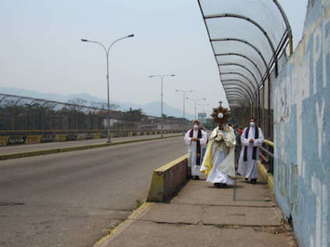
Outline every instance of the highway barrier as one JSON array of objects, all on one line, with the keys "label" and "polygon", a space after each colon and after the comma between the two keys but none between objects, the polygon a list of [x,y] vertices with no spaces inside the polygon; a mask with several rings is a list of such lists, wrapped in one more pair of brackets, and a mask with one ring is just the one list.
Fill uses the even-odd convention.
[{"label": "highway barrier", "polygon": [[150,188],[149,193],[147,198],[147,202],[163,202],[176,194],[182,187],[188,179],[187,155],[185,155],[161,167],[154,170]]},{"label": "highway barrier", "polygon": [[101,137],[101,133],[94,133],[93,135],[93,139],[100,139]]},{"label": "highway barrier", "polygon": [[55,137],[54,135],[42,135],[41,138],[41,142],[40,140],[41,143],[48,142],[53,142]]},{"label": "highway barrier", "polygon": [[58,142],[62,142],[66,141],[66,136],[68,135],[55,135],[55,141]]},{"label": "highway barrier", "polygon": [[[107,138],[107,132],[100,130],[83,130],[85,131],[77,130],[19,130],[17,131],[0,131],[0,146],[12,145],[21,144],[31,144],[49,142],[60,142],[82,140],[94,139]],[[159,130],[137,130],[133,131],[130,129],[125,130],[111,130],[110,137],[128,137],[146,135],[144,136],[161,134]],[[181,130],[172,130],[168,131],[164,131],[164,134],[171,133],[181,133]]]},{"label": "highway barrier", "polygon": [[43,136],[39,135],[30,135],[29,137],[28,135],[25,141],[26,144],[31,144],[40,143],[41,141],[41,137]]},{"label": "highway barrier", "polygon": [[21,144],[25,143],[26,137],[27,136],[23,137],[25,136],[10,136],[8,140],[8,143],[6,144],[10,145]]},{"label": "highway barrier", "polygon": [[6,146],[8,142],[9,138],[8,136],[3,136],[5,137],[0,137],[0,145],[2,146]]}]

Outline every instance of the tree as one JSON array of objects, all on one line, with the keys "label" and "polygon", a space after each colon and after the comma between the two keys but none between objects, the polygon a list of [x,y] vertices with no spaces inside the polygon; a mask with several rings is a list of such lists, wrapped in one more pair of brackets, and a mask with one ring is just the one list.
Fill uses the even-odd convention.
[{"label": "tree", "polygon": [[73,98],[68,101],[69,104],[71,104],[71,109],[76,110],[76,111],[81,112],[82,109],[87,105],[88,101],[84,99],[80,98]]}]

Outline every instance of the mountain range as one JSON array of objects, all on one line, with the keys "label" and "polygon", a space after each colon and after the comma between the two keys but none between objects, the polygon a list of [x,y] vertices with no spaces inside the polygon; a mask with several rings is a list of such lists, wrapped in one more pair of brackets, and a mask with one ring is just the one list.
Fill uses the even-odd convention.
[{"label": "mountain range", "polygon": [[[50,93],[42,93],[35,90],[30,90],[17,88],[5,87],[0,87],[0,93],[14,95],[43,99],[61,102],[65,103],[70,100],[79,98],[85,100],[89,102],[95,102],[106,103],[106,100],[93,96],[87,93],[75,94],[65,95]],[[142,105],[134,103],[119,102],[111,101],[111,103],[120,106],[116,109],[123,111],[128,111],[130,108],[135,109],[142,109],[143,112],[148,115],[160,117],[160,112],[161,102],[157,101]],[[180,118],[182,117],[182,109],[179,109],[169,106],[165,103],[163,105],[163,112],[168,116],[172,116]],[[194,116],[192,114],[186,113],[186,119],[193,119]]]}]

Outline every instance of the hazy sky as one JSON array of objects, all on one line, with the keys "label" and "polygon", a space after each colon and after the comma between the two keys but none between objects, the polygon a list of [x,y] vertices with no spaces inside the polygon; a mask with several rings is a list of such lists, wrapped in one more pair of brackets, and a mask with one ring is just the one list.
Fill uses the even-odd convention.
[{"label": "hazy sky", "polygon": [[[86,93],[106,99],[106,63],[104,51],[98,45],[80,42],[81,38],[100,41],[108,46],[115,39],[134,33],[135,37],[118,42],[112,48],[110,54],[110,98],[115,101],[142,104],[160,100],[160,78],[148,78],[153,74],[175,74],[176,78],[164,78],[164,101],[171,106],[182,109],[182,94],[176,93],[174,89],[191,89],[195,91],[187,96],[196,99],[206,97],[209,105],[204,108],[209,110],[218,104],[219,99],[225,99],[219,79],[218,71],[198,4],[196,0],[94,0],[0,0],[0,86],[23,88],[42,92],[64,94]],[[308,0],[278,0],[287,14],[293,30],[295,46],[301,38]],[[193,102],[186,101],[186,112],[194,113]]]}]

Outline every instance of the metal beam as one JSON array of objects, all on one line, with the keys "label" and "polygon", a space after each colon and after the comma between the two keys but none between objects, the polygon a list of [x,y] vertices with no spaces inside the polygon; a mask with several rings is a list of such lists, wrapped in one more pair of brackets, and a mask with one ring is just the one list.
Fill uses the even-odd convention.
[{"label": "metal beam", "polygon": [[249,42],[245,40],[237,38],[220,38],[222,39],[218,38],[220,39],[211,39],[211,42],[226,42],[230,41],[239,42],[247,45],[251,47],[258,53],[264,64],[266,68],[266,71],[268,66],[266,61],[263,55],[258,48]]},{"label": "metal beam", "polygon": [[232,100],[236,100],[240,99],[240,102],[245,102],[246,107],[247,106],[248,106],[252,105],[247,101],[241,98],[238,97],[241,97],[234,94],[230,95],[229,94],[227,98],[228,102],[231,102]]},{"label": "metal beam", "polygon": [[[237,75],[241,76],[247,80],[248,82],[249,80],[249,82],[253,87],[253,82],[247,77],[243,74],[238,72],[226,72],[219,74],[222,75]],[[257,93],[258,90],[258,83],[259,82],[255,81],[256,82],[256,86],[254,88]]]},{"label": "metal beam", "polygon": [[242,94],[237,93],[237,90],[236,92],[232,91],[234,92],[230,92],[226,93],[226,95],[227,99],[228,99],[233,96],[239,97],[243,100],[245,101],[250,105],[252,104],[248,98],[247,99],[245,95],[243,99],[242,96]]},{"label": "metal beam", "polygon": [[252,104],[252,100],[250,96],[246,94],[241,93],[243,92],[240,93],[239,88],[231,88],[235,91],[226,91],[226,97],[227,95],[229,96],[233,94],[234,94],[242,98],[242,96],[244,100],[245,100],[250,104]]},{"label": "metal beam", "polygon": [[250,102],[243,99],[238,95],[236,94],[231,94],[229,95],[228,95],[227,99],[230,103],[232,100],[237,100],[241,102],[245,102],[243,103],[249,106],[251,106],[251,103]]},{"label": "metal beam", "polygon": [[245,96],[251,103],[253,102],[253,98],[248,92],[244,90],[239,86],[236,86],[232,87],[224,87],[225,93],[227,89],[228,90],[232,90],[241,91],[245,93],[246,94]]},{"label": "metal beam", "polygon": [[248,105],[247,102],[242,100],[242,99],[235,97],[231,97],[233,98],[229,98],[228,101],[229,104],[234,102],[238,102],[247,107],[250,107],[249,103]]},{"label": "metal beam", "polygon": [[287,30],[290,44],[290,57],[293,53],[293,39],[292,30],[288,19],[286,14],[284,10],[280,4],[277,0],[273,0],[273,1],[279,10],[281,14],[286,25]]},{"label": "metal beam", "polygon": [[223,13],[225,14],[220,14],[204,16],[205,19],[209,19],[226,18],[233,18],[242,19],[251,23],[257,27],[263,34],[266,38],[268,42],[272,52],[272,54],[275,54],[275,48],[267,32],[260,24],[253,20],[243,15],[228,13]]},{"label": "metal beam", "polygon": [[[242,68],[249,72],[257,83],[258,80],[257,79],[251,70],[246,67],[245,66],[238,63],[229,63],[227,64],[223,64],[220,66],[230,66],[228,65],[233,66],[237,66]],[[262,81],[262,78],[261,79]]]},{"label": "metal beam", "polygon": [[[253,64],[257,69],[261,78],[263,78],[262,74],[258,66],[253,60],[246,56],[242,54],[238,53],[218,53],[220,54],[215,54],[215,57],[220,56],[238,56],[244,58]],[[218,60],[217,62],[218,66],[222,65],[218,63]],[[267,66],[266,69],[267,71]]]},{"label": "metal beam", "polygon": [[[253,98],[254,94],[255,95],[254,93],[248,85],[244,82],[238,79],[230,79],[226,80],[222,80],[223,85],[233,85],[237,84],[235,83],[234,82],[239,82],[240,86],[249,91],[252,98]],[[228,83],[232,82],[233,82],[234,83],[228,84],[227,82],[230,82]]]},{"label": "metal beam", "polygon": [[236,92],[245,98],[248,98],[250,102],[251,103],[252,103],[252,99],[250,97],[245,91],[239,90],[239,88],[229,88],[225,89],[225,91],[226,95],[227,93],[231,93],[235,92],[236,94]]},{"label": "metal beam", "polygon": [[228,99],[229,105],[232,100],[242,103],[242,105],[243,105],[249,108],[250,107],[252,106],[246,103],[248,102],[242,100],[241,98],[237,97],[238,98],[235,97],[233,98]]}]

